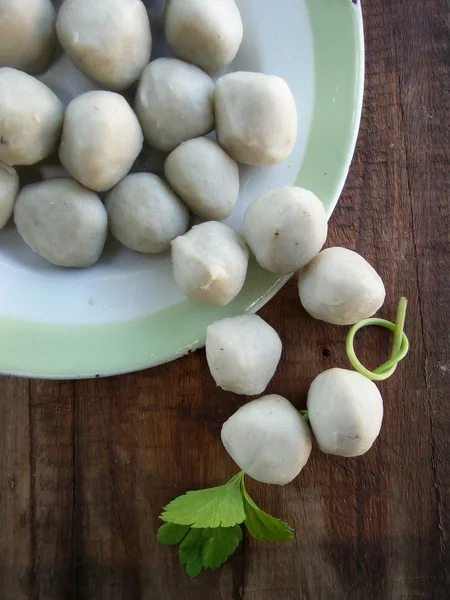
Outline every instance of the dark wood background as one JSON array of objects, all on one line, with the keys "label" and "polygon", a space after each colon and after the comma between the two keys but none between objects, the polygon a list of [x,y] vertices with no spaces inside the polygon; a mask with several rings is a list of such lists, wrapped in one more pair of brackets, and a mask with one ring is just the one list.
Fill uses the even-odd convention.
[{"label": "dark wood background", "polygon": [[[182,491],[221,483],[237,469],[220,444],[220,425],[243,401],[216,388],[208,373],[203,351],[147,372],[105,380],[59,383],[0,378],[0,600],[146,600],[243,599],[248,600],[443,599],[450,598],[450,345],[449,94],[449,9],[445,0],[367,0],[364,7],[367,50],[367,77],[365,106],[357,152],[345,190],[332,220],[330,244],[345,245],[362,253],[381,273],[388,291],[382,314],[392,319],[400,294],[409,297],[407,329],[413,349],[394,377],[380,386],[386,406],[383,431],[373,450],[358,460],[329,457],[316,450],[300,477],[287,487],[250,485],[256,501],[265,509],[294,525],[297,534],[293,543],[260,543],[248,538],[225,567],[190,583],[178,561],[176,551],[157,544],[155,535],[160,507]],[[301,310],[293,280],[261,313],[282,334],[285,358],[270,388],[303,407],[309,382],[324,368],[347,365],[344,349],[345,330],[313,321]],[[359,341],[359,354],[373,367],[387,355],[390,340],[388,335],[370,330]]]}]

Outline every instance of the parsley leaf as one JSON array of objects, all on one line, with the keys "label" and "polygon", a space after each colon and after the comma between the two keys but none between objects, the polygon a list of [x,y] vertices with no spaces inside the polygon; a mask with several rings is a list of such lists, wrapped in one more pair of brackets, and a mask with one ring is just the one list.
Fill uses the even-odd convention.
[{"label": "parsley leaf", "polygon": [[198,576],[203,569],[218,569],[237,548],[244,535],[240,524],[244,522],[250,534],[258,540],[276,541],[293,539],[293,531],[289,525],[262,511],[253,501],[246,490],[244,479],[244,473],[240,472],[225,485],[209,489],[190,492],[177,498],[167,505],[160,517],[165,523],[158,529],[158,542],[169,545],[180,544],[179,550],[180,562],[185,565],[188,576],[192,579]]},{"label": "parsley leaf", "polygon": [[179,525],[188,525],[194,528],[232,527],[243,522],[246,517],[240,485],[244,475],[242,472],[236,475],[225,485],[208,489],[188,492],[172,501],[165,508],[160,518],[164,521]]},{"label": "parsley leaf", "polygon": [[289,540],[293,538],[293,531],[289,525],[280,520],[275,518],[261,510],[254,502],[249,495],[245,486],[244,480],[241,481],[242,493],[244,501],[244,507],[246,516],[245,525],[252,536],[258,540],[265,540],[274,541]]},{"label": "parsley leaf", "polygon": [[191,529],[181,543],[179,551],[181,564],[186,564],[186,570],[189,577],[194,578],[198,576],[202,569],[217,569],[223,564],[236,549],[242,539],[242,528],[238,525],[231,527],[203,528],[199,529]]},{"label": "parsley leaf", "polygon": [[203,551],[203,559],[204,567],[211,569],[217,569],[225,562],[237,548],[243,537],[242,529],[240,525],[236,525],[233,527],[222,527],[214,529],[203,529],[205,539]]},{"label": "parsley leaf", "polygon": [[182,525],[178,525],[171,523],[165,523],[158,528],[157,538],[160,543],[167,545],[175,545],[179,543],[184,537],[189,530],[189,526]]},{"label": "parsley leaf", "polygon": [[185,564],[187,573],[191,579],[196,577],[202,572],[202,553],[203,531],[202,529],[190,529],[189,533],[185,537],[180,545],[179,552],[181,564]]}]

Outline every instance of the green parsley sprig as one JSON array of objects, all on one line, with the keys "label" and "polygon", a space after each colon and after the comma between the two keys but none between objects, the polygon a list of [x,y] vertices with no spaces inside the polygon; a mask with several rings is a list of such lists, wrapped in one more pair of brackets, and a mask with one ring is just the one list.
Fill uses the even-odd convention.
[{"label": "green parsley sprig", "polygon": [[179,545],[180,562],[185,565],[188,576],[195,579],[203,569],[217,569],[234,553],[243,537],[242,523],[256,540],[280,541],[293,539],[293,531],[289,525],[261,510],[251,498],[245,486],[245,474],[241,471],[231,478],[225,485],[196,491],[190,491],[168,503],[159,518],[166,522],[159,528],[157,537],[160,543],[168,545]]}]

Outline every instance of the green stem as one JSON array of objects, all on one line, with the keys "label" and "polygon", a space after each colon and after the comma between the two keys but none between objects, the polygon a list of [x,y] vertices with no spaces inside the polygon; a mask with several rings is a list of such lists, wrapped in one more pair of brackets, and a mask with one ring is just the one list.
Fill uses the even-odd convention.
[{"label": "green stem", "polygon": [[404,334],[404,328],[406,315],[407,305],[408,303],[406,298],[402,297],[399,301],[397,311],[395,327],[393,343],[391,358],[393,358],[400,352],[402,344],[402,338]]},{"label": "green stem", "polygon": [[[354,325],[349,331],[346,342],[346,349],[349,360],[355,370],[373,381],[381,381],[390,377],[395,371],[399,362],[405,357],[409,349],[409,342],[404,330],[407,305],[407,299],[402,297],[398,304],[397,314],[395,323],[378,318],[372,318],[366,319]],[[363,366],[356,356],[354,348],[354,338],[357,332],[364,327],[372,325],[385,327],[394,333],[393,344],[390,359],[372,371]]]},{"label": "green stem", "polygon": [[309,419],[308,413],[308,410],[300,410],[300,412],[303,418],[307,423]]},{"label": "green stem", "polygon": [[244,471],[240,471],[231,478],[227,483],[228,484],[226,485],[231,484],[237,481],[242,481],[245,475]]}]

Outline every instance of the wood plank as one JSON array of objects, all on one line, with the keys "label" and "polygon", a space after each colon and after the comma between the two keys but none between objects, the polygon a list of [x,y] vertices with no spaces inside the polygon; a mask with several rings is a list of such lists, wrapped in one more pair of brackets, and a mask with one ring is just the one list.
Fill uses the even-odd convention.
[{"label": "wood plank", "polygon": [[72,600],[76,598],[76,556],[74,552],[72,539],[74,522],[73,508],[74,502],[74,431],[73,426],[74,384],[69,382],[32,381],[30,385],[30,427],[32,482],[31,497],[32,511],[33,583],[34,597],[40,600]]},{"label": "wood plank", "polygon": [[[450,209],[448,201],[450,153],[450,102],[449,83],[450,77],[449,46],[450,42],[449,27],[450,9],[445,0],[435,0],[432,10],[423,11],[423,4],[417,1],[410,3],[393,4],[395,41],[398,58],[398,75],[402,93],[402,121],[407,162],[408,187],[410,194],[414,236],[416,273],[420,304],[421,333],[424,356],[422,371],[426,386],[424,417],[429,418],[433,487],[438,510],[433,529],[439,533],[439,571],[433,592],[436,597],[447,597],[450,589],[450,544],[448,540],[450,525],[450,407],[448,400],[450,389],[450,317],[448,310],[450,299]],[[405,20],[409,25],[409,44],[400,43]]]},{"label": "wood plank", "polygon": [[31,451],[29,389],[29,381],[0,377],[0,584],[0,598],[15,600],[28,599],[34,587],[33,576],[33,507],[31,501],[31,490],[33,486],[33,480],[31,468]]},{"label": "wood plank", "polygon": [[72,425],[73,383],[32,382],[10,378],[0,378],[0,472],[1,476],[0,513],[0,597],[9,600],[36,598],[40,600],[71,600],[74,596],[72,558],[72,530],[73,478]]}]

